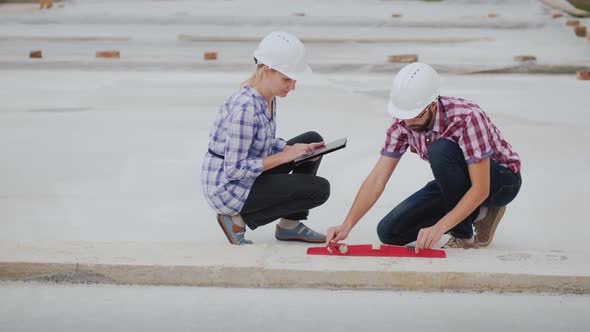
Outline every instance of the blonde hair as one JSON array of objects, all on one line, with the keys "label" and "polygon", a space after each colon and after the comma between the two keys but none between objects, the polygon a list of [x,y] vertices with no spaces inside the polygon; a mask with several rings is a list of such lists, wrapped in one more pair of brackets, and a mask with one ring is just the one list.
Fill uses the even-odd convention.
[{"label": "blonde hair", "polygon": [[265,65],[263,64],[257,64],[256,68],[253,74],[245,81],[241,83],[240,88],[242,88],[246,86],[252,86],[258,83],[262,78],[262,70]]}]

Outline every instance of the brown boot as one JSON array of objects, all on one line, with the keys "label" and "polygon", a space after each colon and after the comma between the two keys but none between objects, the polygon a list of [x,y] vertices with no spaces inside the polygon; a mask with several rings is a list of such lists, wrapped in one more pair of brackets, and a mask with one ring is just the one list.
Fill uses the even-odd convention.
[{"label": "brown boot", "polygon": [[497,227],[501,219],[504,214],[506,207],[502,207],[498,208],[488,208],[487,215],[481,220],[475,223],[474,226],[476,235],[475,236],[475,241],[480,247],[484,247],[488,246],[491,242],[494,236]]},{"label": "brown boot", "polygon": [[476,241],[469,241],[468,239],[453,237],[455,236],[450,236],[449,240],[447,242],[442,248],[445,249],[459,248],[466,249],[471,249],[471,248],[475,249],[479,248],[479,247]]}]

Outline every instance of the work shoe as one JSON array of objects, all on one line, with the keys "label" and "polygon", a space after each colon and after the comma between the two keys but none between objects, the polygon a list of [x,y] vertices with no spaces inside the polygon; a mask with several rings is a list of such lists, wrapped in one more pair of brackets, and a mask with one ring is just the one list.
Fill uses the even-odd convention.
[{"label": "work shoe", "polygon": [[238,245],[253,244],[253,242],[244,238],[245,233],[246,229],[245,227],[241,227],[237,225],[232,221],[230,216],[217,214],[217,220],[224,233],[228,239],[231,244]]},{"label": "work shoe", "polygon": [[326,241],[326,236],[323,234],[314,231],[306,226],[302,223],[298,223],[300,224],[294,228],[290,230],[284,229],[277,225],[276,228],[275,235],[276,239],[283,241],[296,241],[314,243],[322,243]]},{"label": "work shoe", "polygon": [[475,241],[479,246],[484,247],[488,246],[491,242],[494,236],[497,227],[505,211],[506,207],[502,207],[498,208],[489,208],[485,217],[474,224],[475,234]]},{"label": "work shoe", "polygon": [[449,240],[447,242],[442,248],[445,249],[459,248],[466,249],[471,249],[471,248],[475,249],[479,248],[478,244],[474,241],[469,241],[468,239],[462,238],[458,238],[454,236],[450,236]]}]

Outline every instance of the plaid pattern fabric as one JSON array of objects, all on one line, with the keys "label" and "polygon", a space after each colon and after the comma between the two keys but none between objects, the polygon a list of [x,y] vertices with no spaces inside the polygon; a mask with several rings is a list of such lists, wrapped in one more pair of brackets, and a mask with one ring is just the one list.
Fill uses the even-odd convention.
[{"label": "plaid pattern fabric", "polygon": [[272,100],[274,112],[271,118],[265,99],[253,88],[246,86],[236,93],[227,98],[219,110],[209,135],[209,149],[219,155],[224,156],[224,159],[216,157],[207,152],[203,160],[201,179],[203,192],[207,202],[216,212],[225,215],[232,215],[239,214],[247,198],[254,181],[263,172],[262,158],[283,151],[287,141],[280,138],[275,138],[276,126],[276,98]]},{"label": "plaid pattern fabric", "polygon": [[422,159],[428,161],[428,144],[440,138],[448,139],[458,144],[462,151],[467,163],[475,163],[489,157],[516,173],[520,171],[521,163],[519,155],[513,151],[511,145],[505,141],[497,127],[492,122],[479,106],[469,101],[460,98],[440,96],[438,112],[436,113],[432,130],[421,132],[413,131],[401,120],[395,118],[392,124],[387,131],[385,143],[381,150],[381,155],[398,158],[410,147],[411,152],[417,153]]}]

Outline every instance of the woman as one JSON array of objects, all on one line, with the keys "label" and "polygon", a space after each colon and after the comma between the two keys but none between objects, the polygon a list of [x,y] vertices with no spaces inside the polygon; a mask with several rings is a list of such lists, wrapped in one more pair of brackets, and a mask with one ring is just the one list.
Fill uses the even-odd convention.
[{"label": "woman", "polygon": [[307,218],[310,209],[322,204],[329,198],[330,186],[327,180],[316,175],[321,158],[295,166],[292,161],[324,145],[322,137],[314,132],[307,132],[288,141],[275,137],[276,127],[276,96],[284,97],[295,88],[296,81],[312,72],[305,62],[305,48],[297,38],[285,32],[273,32],[263,39],[254,53],[256,69],[252,77],[243,83],[240,91],[228,97],[219,110],[210,134],[209,148],[202,167],[202,186],[207,203],[218,213],[217,220],[231,244],[241,245],[253,243],[243,237],[247,226],[252,230],[280,218],[274,235],[278,240],[320,243],[325,241],[325,235],[315,232],[299,221]]}]

